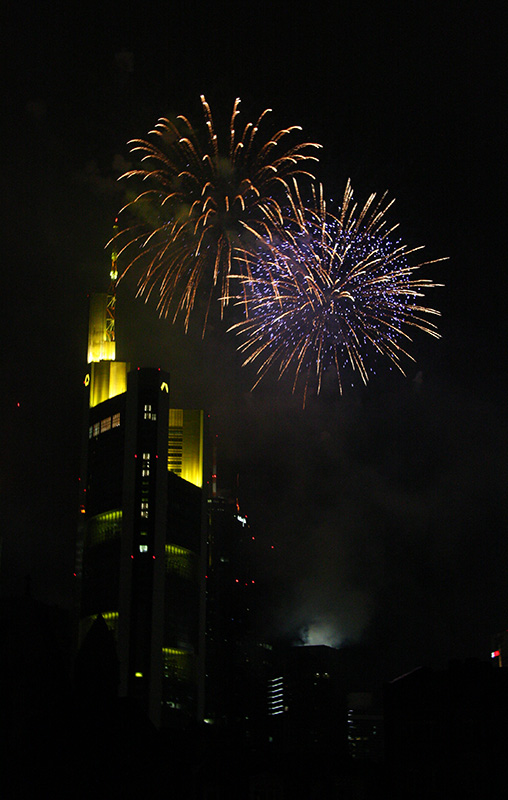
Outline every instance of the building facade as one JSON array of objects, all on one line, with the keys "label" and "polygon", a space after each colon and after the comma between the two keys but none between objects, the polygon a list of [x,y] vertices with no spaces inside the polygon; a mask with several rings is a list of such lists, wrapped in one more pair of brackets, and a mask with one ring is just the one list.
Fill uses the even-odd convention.
[{"label": "building facade", "polygon": [[235,738],[252,744],[261,740],[266,733],[266,686],[271,664],[271,647],[260,634],[259,625],[260,607],[264,592],[258,573],[258,565],[267,554],[250,527],[246,516],[240,513],[238,503],[230,499],[217,496],[207,499],[207,516],[206,619],[206,697],[205,720],[220,729],[229,731]]}]

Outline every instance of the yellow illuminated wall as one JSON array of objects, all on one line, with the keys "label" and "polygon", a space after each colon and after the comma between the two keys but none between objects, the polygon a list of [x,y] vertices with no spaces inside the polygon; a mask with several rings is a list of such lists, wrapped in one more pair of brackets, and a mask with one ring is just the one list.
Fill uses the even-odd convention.
[{"label": "yellow illuminated wall", "polygon": [[89,376],[90,386],[90,407],[93,407],[104,401],[124,392],[127,390],[127,374],[130,369],[130,364],[126,362],[112,361],[105,360],[91,363]]},{"label": "yellow illuminated wall", "polygon": [[108,331],[107,326],[107,318],[108,294],[104,293],[98,293],[90,296],[89,317],[88,346],[88,355],[87,359],[88,363],[106,360],[112,361],[115,359],[116,351],[114,336],[111,341],[111,335]]},{"label": "yellow illuminated wall", "polygon": [[169,409],[168,455],[168,469],[201,489],[203,482],[203,434],[204,414],[202,410],[196,409]]}]

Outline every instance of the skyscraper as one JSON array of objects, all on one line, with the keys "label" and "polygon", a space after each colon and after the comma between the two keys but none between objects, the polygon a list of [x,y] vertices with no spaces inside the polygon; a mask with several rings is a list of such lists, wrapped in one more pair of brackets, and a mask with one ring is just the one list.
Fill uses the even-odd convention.
[{"label": "skyscraper", "polygon": [[88,345],[88,368],[84,381],[86,393],[86,417],[80,485],[80,518],[76,572],[80,580],[79,621],[81,641],[97,616],[101,614],[115,635],[120,665],[120,695],[138,699],[156,725],[180,725],[203,714],[204,573],[203,436],[204,416],[201,410],[170,409],[170,376],[160,369],[144,368],[130,369],[128,363],[116,361],[115,312],[116,257],[113,252],[110,292],[91,296]]}]

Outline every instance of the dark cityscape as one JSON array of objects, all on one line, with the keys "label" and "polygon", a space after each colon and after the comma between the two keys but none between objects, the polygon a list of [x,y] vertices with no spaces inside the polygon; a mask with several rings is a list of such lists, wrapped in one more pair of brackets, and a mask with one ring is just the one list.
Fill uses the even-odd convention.
[{"label": "dark cityscape", "polygon": [[[186,797],[201,800],[316,798],[484,798],[504,789],[508,728],[508,550],[506,535],[507,428],[505,410],[504,205],[507,74],[500,5],[363,2],[298,8],[285,2],[238,4],[216,4],[9,3],[6,30],[4,204],[2,453],[1,489],[3,520],[0,540],[2,796],[16,798],[57,791],[76,797]],[[423,266],[406,280],[428,279],[419,305],[440,312],[432,318],[440,339],[411,326],[400,371],[388,353],[408,316],[393,300],[395,333],[371,351],[337,324],[351,364],[338,367],[327,351],[308,390],[293,364],[282,374],[247,360],[236,334],[246,307],[259,344],[275,341],[295,350],[296,325],[305,320],[304,337],[320,325],[294,304],[277,329],[278,307],[303,286],[298,267],[291,279],[272,280],[284,259],[305,253],[312,226],[285,240],[293,209],[279,228],[274,174],[290,186],[299,167],[315,177],[298,176],[297,187],[322,186],[328,209],[338,209],[351,181],[351,219],[357,219],[372,193],[386,198],[386,225]],[[180,249],[179,221],[193,212],[184,194],[186,175],[206,162],[191,149],[213,126],[226,153],[232,115],[242,144],[234,153],[255,152],[253,135],[272,147],[265,195],[251,193],[240,236],[229,206],[216,225],[226,243],[256,241],[255,254],[234,259],[228,284],[205,248]],[[149,236],[166,211],[135,199],[151,181],[120,176],[147,167],[129,141],[146,140],[160,118],[167,120],[163,142],[185,154],[166,207],[176,216],[174,242]],[[160,281],[139,294],[144,262],[131,255],[161,242],[180,271],[167,316],[160,313]],[[319,143],[319,150],[296,150],[299,156],[277,161],[295,143]],[[196,291],[194,303],[173,313],[183,290]],[[217,157],[218,181],[228,179],[231,159]],[[352,320],[351,295],[343,291],[344,320]],[[133,219],[144,235],[127,249]],[[267,275],[265,229],[270,233],[270,279]],[[362,242],[381,238],[375,224]],[[391,300],[401,285],[395,268]]]}]

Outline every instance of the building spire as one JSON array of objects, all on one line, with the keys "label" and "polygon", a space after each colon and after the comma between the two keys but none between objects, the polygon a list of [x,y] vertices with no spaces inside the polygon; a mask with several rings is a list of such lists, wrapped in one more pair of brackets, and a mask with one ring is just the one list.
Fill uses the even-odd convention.
[{"label": "building spire", "polygon": [[118,231],[118,220],[114,219],[113,232],[109,288],[107,292],[95,293],[90,296],[89,328],[88,345],[88,363],[103,361],[115,361],[116,356],[115,314],[116,306],[116,285],[118,276],[117,265],[118,254],[116,248],[115,238]]},{"label": "building spire", "polygon": [[106,315],[106,340],[110,342],[115,342],[115,323],[116,301],[116,284],[118,277],[117,261],[118,255],[115,242],[118,231],[118,218],[115,218],[113,229],[112,247],[111,256],[110,284],[107,296]]}]

